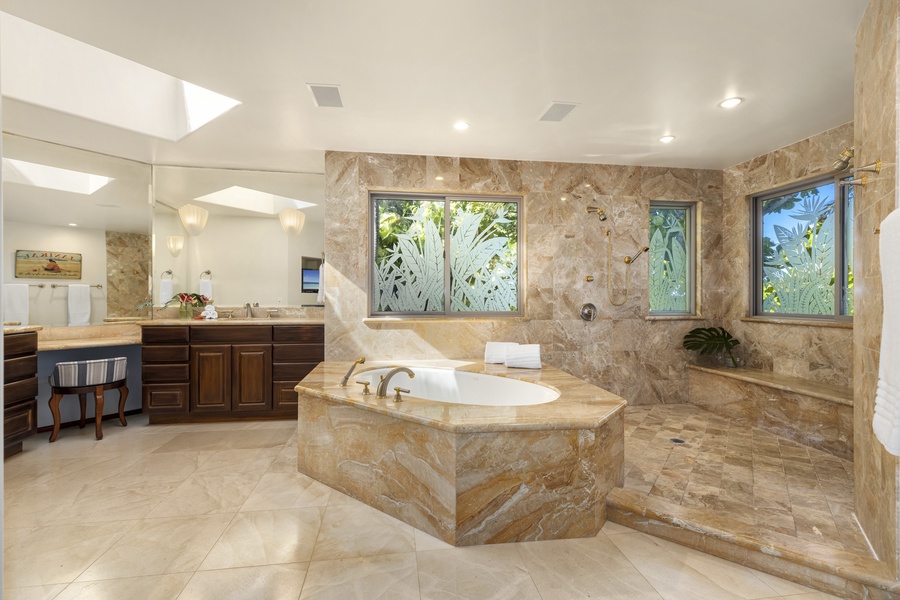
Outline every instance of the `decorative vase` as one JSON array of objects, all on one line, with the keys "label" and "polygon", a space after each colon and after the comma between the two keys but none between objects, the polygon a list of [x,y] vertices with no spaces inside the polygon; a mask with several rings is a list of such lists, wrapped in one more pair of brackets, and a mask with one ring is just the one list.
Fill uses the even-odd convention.
[{"label": "decorative vase", "polygon": [[192,318],[192,307],[187,304],[179,304],[179,317],[182,319],[188,320]]}]

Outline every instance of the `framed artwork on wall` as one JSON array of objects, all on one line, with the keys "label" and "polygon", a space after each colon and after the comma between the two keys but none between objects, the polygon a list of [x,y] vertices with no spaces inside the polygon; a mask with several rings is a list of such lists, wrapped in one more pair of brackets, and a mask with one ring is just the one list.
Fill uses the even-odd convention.
[{"label": "framed artwork on wall", "polygon": [[15,278],[50,279],[81,280],[82,275],[82,255],[78,253],[70,253],[47,251],[17,250],[15,257]]}]

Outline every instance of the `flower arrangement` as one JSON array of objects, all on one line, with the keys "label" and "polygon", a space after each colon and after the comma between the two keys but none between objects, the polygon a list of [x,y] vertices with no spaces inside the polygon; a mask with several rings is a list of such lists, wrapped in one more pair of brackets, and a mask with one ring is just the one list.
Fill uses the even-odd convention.
[{"label": "flower arrangement", "polygon": [[170,300],[165,303],[165,307],[178,303],[180,310],[180,316],[183,318],[191,318],[193,307],[203,307],[212,303],[212,299],[200,294],[182,292],[174,295]]}]

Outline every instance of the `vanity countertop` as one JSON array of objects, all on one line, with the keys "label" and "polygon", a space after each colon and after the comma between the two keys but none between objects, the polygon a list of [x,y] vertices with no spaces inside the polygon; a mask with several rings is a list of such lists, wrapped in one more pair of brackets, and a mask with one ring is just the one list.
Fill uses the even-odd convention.
[{"label": "vanity countertop", "polygon": [[140,328],[134,323],[109,323],[101,325],[49,327],[41,329],[38,333],[38,351],[60,350],[141,344]]},{"label": "vanity countertop", "polygon": [[3,331],[4,335],[8,334],[12,334],[32,332],[36,332],[42,330],[41,326],[33,325],[35,326],[4,326]]},{"label": "vanity countertop", "polygon": [[548,367],[541,369],[513,369],[497,364],[485,364],[479,360],[393,360],[380,362],[368,361],[353,373],[358,375],[370,369],[389,366],[428,367],[443,367],[532,381],[560,391],[560,397],[553,402],[527,406],[489,406],[456,404],[406,397],[402,403],[396,403],[390,398],[376,400],[375,395],[363,396],[361,386],[339,387],[340,381],[352,363],[348,362],[322,362],[295,387],[296,391],[336,402],[445,430],[462,433],[520,430],[573,429],[593,429],[611,419],[627,405],[626,401],[617,395],[561,371]]},{"label": "vanity countertop", "polygon": [[233,319],[221,318],[212,320],[198,319],[156,319],[140,321],[136,324],[142,326],[232,326],[246,325],[254,326],[265,325],[269,326],[278,325],[324,325],[324,319],[320,318],[277,318],[255,318],[251,319],[241,318],[231,318]]}]

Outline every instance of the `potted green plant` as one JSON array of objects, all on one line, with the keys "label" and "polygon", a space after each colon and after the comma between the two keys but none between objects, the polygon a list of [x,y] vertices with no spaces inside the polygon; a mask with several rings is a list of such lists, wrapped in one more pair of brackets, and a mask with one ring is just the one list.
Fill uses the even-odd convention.
[{"label": "potted green plant", "polygon": [[740,344],[739,340],[735,338],[723,327],[706,327],[693,329],[684,336],[683,343],[683,347],[690,350],[697,350],[703,355],[717,353],[726,354],[731,362],[730,366],[737,367],[738,363],[731,350],[736,346]]}]

